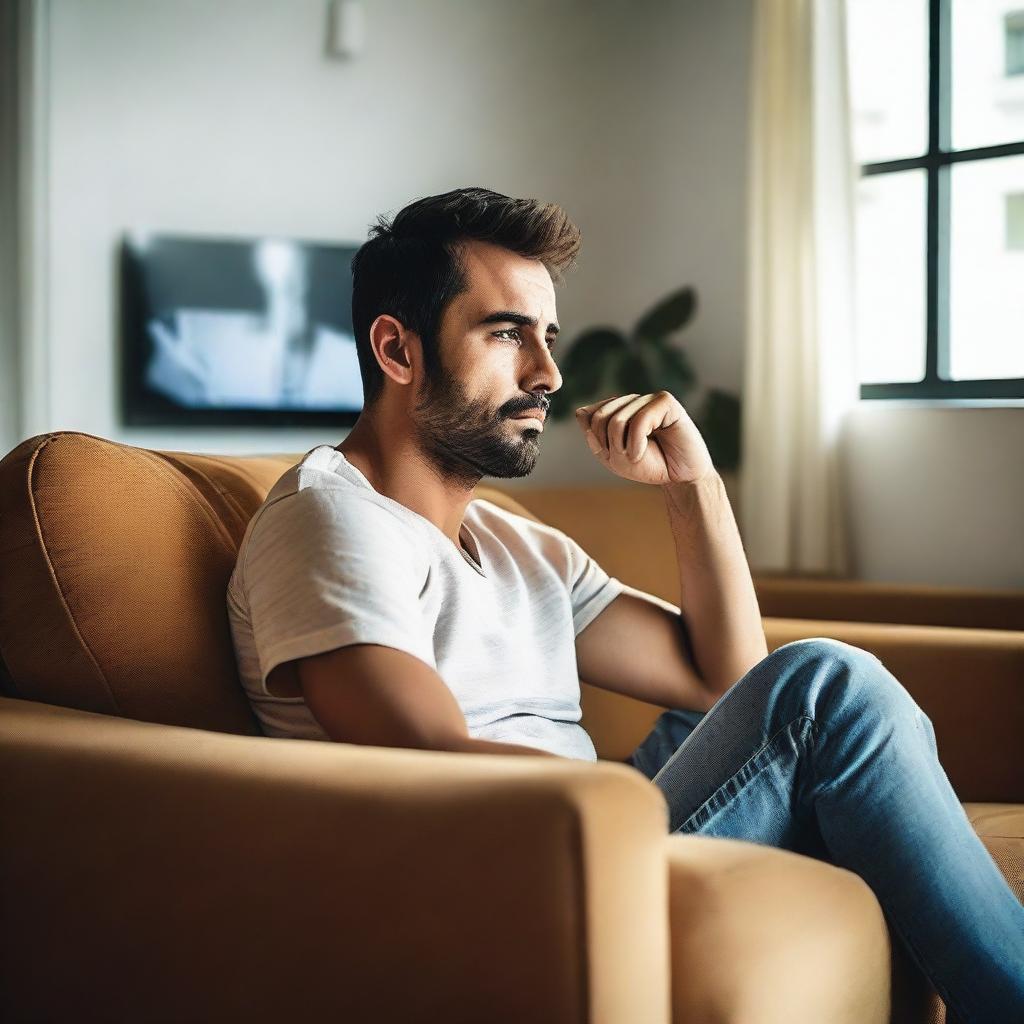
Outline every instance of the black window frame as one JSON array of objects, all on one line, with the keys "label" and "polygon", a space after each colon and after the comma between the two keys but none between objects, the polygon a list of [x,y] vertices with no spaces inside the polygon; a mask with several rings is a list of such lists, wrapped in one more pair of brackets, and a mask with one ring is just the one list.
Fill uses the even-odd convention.
[{"label": "black window frame", "polygon": [[925,376],[921,381],[893,383],[862,383],[859,390],[861,399],[1024,399],[1024,378],[948,380],[949,366],[950,168],[958,163],[1024,154],[1024,141],[955,151],[951,149],[952,0],[929,0],[928,149],[919,157],[861,164],[862,177],[924,168],[927,178],[926,300]]}]

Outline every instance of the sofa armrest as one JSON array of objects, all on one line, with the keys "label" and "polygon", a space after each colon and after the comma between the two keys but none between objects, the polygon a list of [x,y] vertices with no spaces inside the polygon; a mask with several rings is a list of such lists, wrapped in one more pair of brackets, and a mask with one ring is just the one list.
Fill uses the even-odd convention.
[{"label": "sofa armrest", "polygon": [[114,1021],[243,1020],[250,1022],[315,1019],[497,1022],[631,1020],[665,1024],[670,1016],[668,894],[665,849],[667,810],[662,793],[631,768],[613,764],[392,749],[231,735],[129,720],[0,697],[0,890],[2,945],[0,988],[11,1019],[73,1020],[87,1007],[91,1018]]},{"label": "sofa armrest", "polygon": [[776,618],[763,618],[769,651],[800,638],[830,637],[874,653],[906,688],[933,723],[940,760],[961,801],[1024,803],[1024,759],[1021,755],[1020,738],[1024,733],[1024,632],[1015,631]]}]

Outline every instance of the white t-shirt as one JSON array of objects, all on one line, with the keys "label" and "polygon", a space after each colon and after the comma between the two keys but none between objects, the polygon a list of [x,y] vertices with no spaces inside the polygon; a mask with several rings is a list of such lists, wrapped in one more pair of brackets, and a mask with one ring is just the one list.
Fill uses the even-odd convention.
[{"label": "white t-shirt", "polygon": [[301,696],[283,697],[267,693],[266,678],[281,663],[356,643],[382,644],[412,654],[434,668],[455,695],[472,737],[536,747],[568,757],[596,761],[595,747],[582,725],[575,638],[623,589],[623,583],[610,576],[565,533],[508,511],[484,499],[473,499],[466,508],[458,547],[431,521],[373,489],[366,477],[337,450],[325,444],[310,451],[275,484],[249,524],[227,590],[228,613],[242,684],[265,733],[269,736],[329,740]]}]

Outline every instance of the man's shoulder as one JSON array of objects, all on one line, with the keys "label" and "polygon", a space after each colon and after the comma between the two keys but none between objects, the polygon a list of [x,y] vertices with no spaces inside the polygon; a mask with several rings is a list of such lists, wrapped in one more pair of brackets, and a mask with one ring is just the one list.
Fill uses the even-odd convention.
[{"label": "man's shoulder", "polygon": [[505,548],[514,560],[524,566],[539,561],[555,566],[561,574],[570,561],[570,540],[563,531],[553,526],[530,518],[484,498],[476,498],[470,504],[473,516],[472,524],[482,526],[493,538]]},{"label": "man's shoulder", "polygon": [[382,535],[392,541],[403,540],[413,544],[420,540],[414,525],[372,491],[333,471],[327,463],[308,456],[283,474],[273,486],[249,523],[240,553],[283,545],[336,544],[347,538],[372,540],[375,535]]},{"label": "man's shoulder", "polygon": [[485,498],[474,498],[469,506],[478,520],[488,525],[498,525],[521,536],[554,535],[562,535],[562,531],[554,527],[521,514]]},{"label": "man's shoulder", "polygon": [[409,519],[383,501],[377,495],[340,478],[321,473],[304,471],[296,474],[296,479],[276,492],[271,491],[257,513],[261,521],[258,525],[265,530],[272,524],[284,528],[290,525],[297,528],[365,527],[385,529],[389,532],[399,531],[410,536],[418,536],[415,526]]}]

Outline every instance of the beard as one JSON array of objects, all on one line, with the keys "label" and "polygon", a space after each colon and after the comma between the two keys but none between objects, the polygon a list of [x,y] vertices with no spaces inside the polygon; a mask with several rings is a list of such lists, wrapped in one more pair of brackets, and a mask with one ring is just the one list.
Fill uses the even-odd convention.
[{"label": "beard", "polygon": [[515,408],[493,411],[484,400],[469,401],[460,382],[442,364],[424,382],[417,397],[413,439],[433,470],[444,483],[467,489],[474,487],[482,477],[517,478],[529,475],[535,467],[539,451],[539,430],[522,426],[510,418],[525,412],[522,402]]}]

